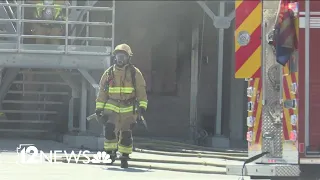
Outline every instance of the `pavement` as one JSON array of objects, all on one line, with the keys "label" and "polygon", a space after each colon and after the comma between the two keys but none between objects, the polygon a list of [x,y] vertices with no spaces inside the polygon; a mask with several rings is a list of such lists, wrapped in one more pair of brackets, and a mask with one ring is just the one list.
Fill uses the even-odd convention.
[{"label": "pavement", "polygon": [[[42,162],[42,164],[22,164],[16,150],[19,144],[33,144],[39,149],[43,150],[49,156],[49,150],[65,150],[69,152],[73,150],[77,152],[81,149],[75,149],[64,144],[52,141],[30,140],[12,140],[0,139],[0,180],[10,179],[29,178],[34,180],[41,179],[46,179],[50,180],[57,179],[61,180],[68,179],[75,179],[79,180],[84,179],[101,178],[107,177],[113,179],[122,179],[130,177],[130,179],[166,179],[170,178],[183,179],[194,179],[194,178],[209,179],[236,180],[240,178],[236,176],[229,176],[225,175],[226,171],[226,163],[239,163],[244,157],[240,152],[232,152],[235,154],[230,154],[222,152],[191,150],[187,148],[170,147],[172,152],[148,149],[136,148],[136,152],[132,154],[128,169],[121,169],[118,160],[112,165],[97,164],[93,165],[89,164],[81,164],[82,160],[76,163],[73,159],[68,163],[63,160],[63,153],[60,153],[57,163]],[[226,160],[228,156],[236,159],[234,160]],[[178,152],[173,152],[175,150]]]},{"label": "pavement", "polygon": [[[204,174],[194,173],[178,172],[166,171],[149,169],[145,168],[135,168],[131,167],[125,170],[118,167],[112,167],[99,165],[95,166],[78,164],[66,164],[62,163],[58,164],[24,165],[20,165],[15,163],[9,164],[10,163],[0,164],[0,180],[13,180],[17,179],[32,180],[67,180],[74,179],[79,180],[102,179],[119,180],[126,179],[130,178],[130,180],[162,180],[171,179],[192,180],[196,179],[207,180],[217,179],[222,180],[236,180],[239,178],[236,176],[217,175],[211,174]],[[244,179],[249,180],[249,178]]]}]

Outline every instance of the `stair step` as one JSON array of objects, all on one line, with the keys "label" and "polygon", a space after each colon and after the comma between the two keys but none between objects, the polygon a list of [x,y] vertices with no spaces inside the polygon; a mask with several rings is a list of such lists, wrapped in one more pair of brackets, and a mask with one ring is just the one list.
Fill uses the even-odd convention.
[{"label": "stair step", "polygon": [[40,85],[68,85],[68,83],[62,82],[48,82],[32,81],[13,81],[13,84],[32,84],[37,85],[35,84]]},{"label": "stair step", "polygon": [[25,132],[36,133],[47,132],[51,132],[48,130],[44,130],[30,129],[0,129],[0,132]]},{"label": "stair step", "polygon": [[42,120],[0,120],[0,123],[38,123],[36,124],[41,123],[55,123],[54,121]]},{"label": "stair step", "polygon": [[33,114],[56,114],[59,112],[53,111],[44,111],[28,110],[0,110],[0,113],[18,113]]},{"label": "stair step", "polygon": [[9,104],[63,104],[63,102],[46,101],[27,101],[11,100],[6,100],[2,101],[3,105],[4,103]]},{"label": "stair step", "polygon": [[50,95],[69,95],[69,93],[67,92],[47,92],[31,91],[9,91],[6,93],[15,94],[40,94],[45,95],[43,94]]}]

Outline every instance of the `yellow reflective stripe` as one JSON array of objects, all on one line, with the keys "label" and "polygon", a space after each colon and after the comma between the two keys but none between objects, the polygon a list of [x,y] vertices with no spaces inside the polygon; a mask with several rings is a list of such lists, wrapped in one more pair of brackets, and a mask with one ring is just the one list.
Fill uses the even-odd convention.
[{"label": "yellow reflective stripe", "polygon": [[[41,13],[41,10],[42,12],[45,8],[43,4],[44,3],[38,3],[36,6],[36,10],[37,12],[36,17],[39,17]],[[55,17],[54,16],[55,20],[60,14],[62,10],[60,6],[59,5],[55,5],[56,7],[54,8],[56,12]]]},{"label": "yellow reflective stripe", "polygon": [[134,89],[133,87],[109,87],[109,91],[107,92],[112,93],[122,93],[120,92],[125,93],[132,93]]},{"label": "yellow reflective stripe", "polygon": [[144,107],[146,110],[147,106],[147,102],[145,101],[140,101],[139,104],[140,107]]},{"label": "yellow reflective stripe", "polygon": [[118,150],[120,153],[131,154],[132,152],[132,146],[124,146],[119,144],[118,149]]},{"label": "yellow reflective stripe", "polygon": [[104,108],[108,110],[110,110],[114,111],[118,113],[122,113],[131,112],[133,111],[133,106],[125,107],[119,107],[112,104],[106,103]]},{"label": "yellow reflective stripe", "polygon": [[116,150],[117,148],[117,142],[104,142],[104,150],[107,150],[105,151],[110,150],[108,151],[112,150]]},{"label": "yellow reflective stripe", "polygon": [[[40,15],[41,10],[43,10],[44,8],[42,8],[42,4],[41,3],[39,3],[36,5],[36,17],[39,17]],[[42,8],[42,9],[41,8]]]},{"label": "yellow reflective stripe", "polygon": [[55,19],[59,16],[62,10],[60,6],[58,5],[54,5],[58,7],[55,7],[56,14],[55,15]]},{"label": "yellow reflective stripe", "polygon": [[99,108],[103,109],[101,108],[104,108],[105,103],[101,102],[96,102],[96,106],[97,110]]}]

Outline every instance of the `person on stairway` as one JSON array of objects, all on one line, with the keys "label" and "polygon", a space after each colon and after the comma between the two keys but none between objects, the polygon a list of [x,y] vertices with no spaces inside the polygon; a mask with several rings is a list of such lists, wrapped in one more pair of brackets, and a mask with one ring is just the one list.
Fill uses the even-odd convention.
[{"label": "person on stairway", "polygon": [[[41,3],[37,3],[37,6],[34,14],[34,18],[40,20],[48,20],[65,21],[66,17],[66,16],[60,4],[63,4],[59,1],[49,0],[43,0],[43,2]],[[34,35],[53,36],[63,36],[64,32],[64,25],[62,24],[50,23],[36,23],[32,25],[32,30],[31,30]],[[60,39],[59,39],[58,39],[36,38],[36,44],[56,44],[60,45]],[[55,7],[46,7],[43,5],[52,5]]]},{"label": "person on stairway", "polygon": [[144,114],[147,108],[147,102],[148,104],[146,89],[146,82],[140,70],[131,63],[132,52],[130,47],[126,44],[120,44],[114,49],[113,54],[115,58],[115,64],[108,68],[103,74],[100,80],[100,89],[96,101],[96,114],[104,122],[105,128],[105,139],[104,148],[110,156],[113,164],[116,157],[116,151],[120,152],[121,167],[125,168],[129,167],[127,161],[133,149],[133,145],[132,130],[137,122],[138,113]]}]

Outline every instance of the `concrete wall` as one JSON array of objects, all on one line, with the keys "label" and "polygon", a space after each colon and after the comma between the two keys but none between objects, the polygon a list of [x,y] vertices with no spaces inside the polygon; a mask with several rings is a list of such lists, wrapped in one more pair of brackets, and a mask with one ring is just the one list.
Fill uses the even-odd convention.
[{"label": "concrete wall", "polygon": [[[155,136],[160,136],[188,138],[189,124],[190,67],[191,51],[191,37],[192,25],[198,25],[202,27],[203,10],[194,2],[162,2],[158,1],[152,2],[148,1],[140,2],[136,1],[132,2],[128,2],[118,1],[116,7],[116,32],[115,37],[116,44],[123,43],[128,43],[132,48],[134,55],[134,63],[143,73],[147,82],[148,90],[153,92],[149,95],[149,108],[146,117],[148,121],[150,130],[150,135]],[[218,31],[213,27],[212,20],[205,16],[205,21],[203,41],[203,50],[202,55],[204,60],[200,60],[199,105],[199,120],[206,119],[203,123],[209,131],[214,129],[215,114],[216,108],[217,68],[218,52]],[[228,137],[230,132],[230,128],[239,128],[234,126],[238,122],[244,119],[243,112],[240,107],[236,115],[232,115],[230,110],[231,104],[239,106],[244,103],[244,84],[243,80],[235,80],[233,77],[234,62],[233,57],[233,30],[231,29],[226,31],[225,36],[226,41],[224,54],[223,113],[223,133]],[[162,60],[160,64],[157,60],[157,66],[163,66],[164,68],[154,69],[151,62],[155,58]],[[156,92],[173,92],[176,86],[176,92],[169,95],[162,95]],[[210,8],[218,15],[217,4]],[[230,133],[241,137],[239,131]],[[233,127],[228,123],[233,118]],[[159,57],[159,52],[163,52],[163,56]],[[157,56],[155,56],[155,49],[158,51]],[[173,71],[177,65],[177,72]],[[235,97],[240,97],[235,101]],[[229,103],[233,101],[238,103]]]}]

